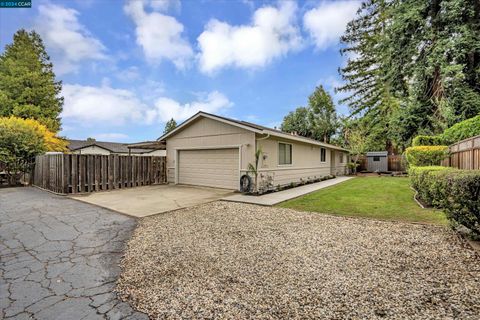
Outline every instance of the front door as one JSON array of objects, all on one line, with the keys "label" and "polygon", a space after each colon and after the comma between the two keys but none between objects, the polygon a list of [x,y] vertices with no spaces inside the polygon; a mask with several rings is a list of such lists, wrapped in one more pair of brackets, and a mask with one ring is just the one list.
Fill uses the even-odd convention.
[{"label": "front door", "polygon": [[332,175],[336,175],[336,155],[334,150],[330,150],[330,174]]}]

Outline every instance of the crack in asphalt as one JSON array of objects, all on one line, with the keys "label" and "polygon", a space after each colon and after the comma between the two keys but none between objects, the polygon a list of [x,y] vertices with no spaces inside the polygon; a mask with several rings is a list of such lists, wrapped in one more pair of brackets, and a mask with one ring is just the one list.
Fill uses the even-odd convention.
[{"label": "crack in asphalt", "polygon": [[134,310],[126,303],[118,299],[114,291],[117,279],[120,273],[119,262],[123,253],[124,246],[136,224],[134,219],[100,208],[32,188],[0,189],[0,319],[149,319],[146,315]]}]

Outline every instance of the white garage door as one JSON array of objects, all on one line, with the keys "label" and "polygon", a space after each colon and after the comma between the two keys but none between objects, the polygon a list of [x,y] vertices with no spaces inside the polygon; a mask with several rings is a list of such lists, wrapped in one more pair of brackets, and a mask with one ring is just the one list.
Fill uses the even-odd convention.
[{"label": "white garage door", "polygon": [[179,167],[178,172],[179,176],[178,183],[183,184],[196,185],[232,189],[236,190],[239,186],[239,149],[219,149],[197,150],[185,150],[179,151],[178,158],[178,163]]}]

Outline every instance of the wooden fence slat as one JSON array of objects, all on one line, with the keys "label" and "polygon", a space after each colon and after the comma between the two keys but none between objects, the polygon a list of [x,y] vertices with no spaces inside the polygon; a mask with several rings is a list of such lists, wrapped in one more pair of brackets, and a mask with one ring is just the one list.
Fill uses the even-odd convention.
[{"label": "wooden fence slat", "polygon": [[125,162],[126,186],[127,188],[131,187],[131,157],[127,157],[125,160]]},{"label": "wooden fence slat", "polygon": [[80,192],[85,192],[86,190],[86,155],[80,155],[79,168],[79,178]]},{"label": "wooden fence slat", "polygon": [[86,177],[87,192],[93,192],[92,187],[94,183],[94,156],[92,155],[87,155]]},{"label": "wooden fence slat", "polygon": [[112,190],[113,188],[113,167],[114,169],[113,162],[113,155],[109,155],[108,158],[108,190]]},{"label": "wooden fence slat", "polygon": [[95,155],[95,165],[94,169],[95,173],[95,191],[100,191],[101,175],[101,156],[97,155]]},{"label": "wooden fence slat", "polygon": [[135,187],[136,185],[136,159],[137,158],[133,157],[131,159],[131,176],[132,174],[131,181],[132,185],[130,186]]},{"label": "wooden fence slat", "polygon": [[35,165],[31,174],[34,185],[59,193],[67,194],[71,193],[75,194],[80,193],[150,185],[166,182],[166,161],[165,157],[151,156],[135,156],[99,155],[56,154],[49,154],[35,157]]},{"label": "wooden fence slat", "polygon": [[123,175],[123,161],[124,157],[120,156],[118,157],[119,165],[119,178],[118,176],[119,182],[119,188],[123,188],[124,187],[123,182],[124,184]]},{"label": "wooden fence slat", "polygon": [[74,194],[78,192],[78,155],[72,155],[72,193],[74,193]]},{"label": "wooden fence slat", "polygon": [[113,155],[113,189],[118,189],[118,168],[119,162],[118,155]]},{"label": "wooden fence slat", "polygon": [[469,170],[480,170],[480,136],[475,136],[470,138],[463,140],[449,146],[450,156],[442,162],[442,166],[448,166],[460,169]]},{"label": "wooden fence slat", "polygon": [[102,162],[102,173],[100,174],[102,179],[102,189],[103,191],[107,190],[107,181],[108,177],[107,164],[107,157],[109,156],[101,156]]},{"label": "wooden fence slat", "polygon": [[63,193],[67,194],[68,192],[69,194],[69,186],[70,182],[69,179],[71,175],[71,165],[70,161],[71,157],[68,155],[64,154],[63,157],[64,177],[63,186]]}]

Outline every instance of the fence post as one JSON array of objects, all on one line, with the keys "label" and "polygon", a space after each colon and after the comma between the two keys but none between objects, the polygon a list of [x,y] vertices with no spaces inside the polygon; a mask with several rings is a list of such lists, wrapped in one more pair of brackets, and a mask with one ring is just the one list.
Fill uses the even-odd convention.
[{"label": "fence post", "polygon": [[90,192],[104,190],[150,185],[166,182],[166,164],[165,157],[149,156],[92,155],[65,154],[59,155],[46,155],[36,156],[34,165],[32,169],[32,177],[34,185],[59,193],[70,194],[75,194],[81,192]]}]

